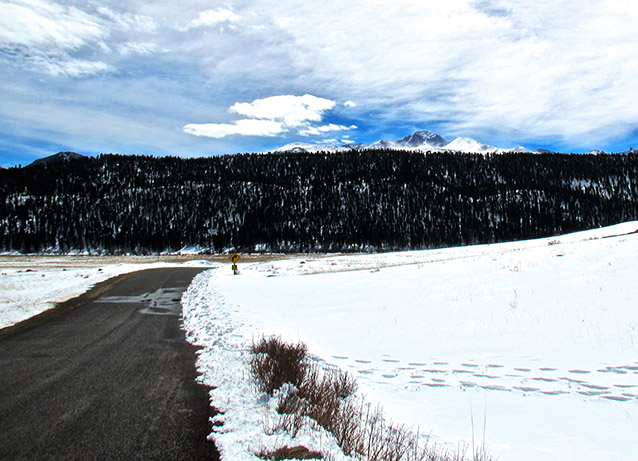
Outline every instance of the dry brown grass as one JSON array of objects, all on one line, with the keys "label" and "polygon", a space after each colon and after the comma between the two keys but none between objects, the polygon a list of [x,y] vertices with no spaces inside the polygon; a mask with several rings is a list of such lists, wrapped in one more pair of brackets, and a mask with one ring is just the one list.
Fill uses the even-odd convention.
[{"label": "dry brown grass", "polygon": [[274,337],[268,339],[263,338],[252,346],[251,372],[256,379],[260,390],[272,395],[275,390],[279,389],[286,383],[298,387],[303,383],[308,366],[306,359],[307,349],[305,345],[300,343],[294,345],[283,342],[280,338]]},{"label": "dry brown grass", "polygon": [[[466,461],[467,446],[451,452],[423,443],[419,433],[403,426],[386,420],[380,407],[374,407],[356,395],[357,384],[352,376],[335,368],[324,368],[309,360],[306,346],[302,344],[291,345],[283,342],[280,338],[263,338],[252,346],[253,356],[251,368],[260,390],[278,398],[277,409],[281,416],[269,430],[273,432],[284,431],[295,437],[308,422],[308,417],[333,435],[344,453],[356,459],[371,461]],[[470,455],[472,461],[489,461],[493,459],[487,454],[484,446]]]},{"label": "dry brown grass", "polygon": [[319,459],[323,459],[323,455],[318,452],[309,450],[303,446],[290,447],[286,446],[270,452],[262,452],[257,455],[261,459],[277,461],[293,459],[300,460]]}]

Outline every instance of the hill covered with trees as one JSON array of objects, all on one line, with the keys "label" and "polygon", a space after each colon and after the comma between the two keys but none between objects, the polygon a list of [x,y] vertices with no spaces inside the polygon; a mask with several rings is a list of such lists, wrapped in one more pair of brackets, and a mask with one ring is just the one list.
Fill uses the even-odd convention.
[{"label": "hill covered with trees", "polygon": [[422,154],[388,150],[372,150],[360,152],[326,153],[239,154],[210,158],[188,159],[165,157],[102,155],[96,158],[71,158],[0,171],[0,251],[41,252],[85,251],[111,253],[150,253],[196,247],[216,253],[224,250],[290,252],[359,251],[432,248],[533,238],[598,227],[638,218],[638,157],[637,153],[588,155],[522,153],[486,155],[450,153]]}]

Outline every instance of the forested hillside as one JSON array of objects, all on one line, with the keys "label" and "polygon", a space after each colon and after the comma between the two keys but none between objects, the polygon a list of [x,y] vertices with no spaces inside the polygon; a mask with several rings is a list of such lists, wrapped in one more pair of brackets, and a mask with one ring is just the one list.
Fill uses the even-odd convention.
[{"label": "forested hillside", "polygon": [[380,150],[331,154],[239,154],[212,158],[184,159],[169,157],[102,155],[96,158],[79,158],[0,171],[0,251],[43,252],[90,251],[112,253],[126,252],[141,253],[172,251],[195,246],[215,252],[232,249],[240,251],[363,251],[385,249],[412,249],[494,242],[552,235],[638,219],[638,154],[569,155],[565,154],[529,154],[481,155],[450,153],[421,154],[397,151]]}]

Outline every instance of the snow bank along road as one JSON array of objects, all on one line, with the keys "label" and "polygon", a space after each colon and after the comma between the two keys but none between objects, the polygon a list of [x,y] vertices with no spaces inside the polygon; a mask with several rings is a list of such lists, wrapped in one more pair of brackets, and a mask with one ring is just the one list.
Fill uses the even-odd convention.
[{"label": "snow bank along road", "polygon": [[192,279],[203,268],[172,268],[142,271],[122,276],[92,299],[90,294],[70,302],[75,304],[69,312],[37,326],[0,339],[0,459],[219,459],[214,445],[207,441],[210,413],[206,387],[196,384],[195,350],[184,341],[184,334],[180,329],[180,297]]},{"label": "snow bank along road", "polygon": [[197,359],[204,381],[216,387],[210,393],[213,405],[220,411],[212,435],[224,461],[256,461],[255,449],[300,444],[330,455],[332,460],[345,460],[328,436],[310,427],[293,441],[280,432],[264,431],[265,422],[277,422],[276,399],[264,400],[246,374],[250,343],[262,335],[276,335],[289,342],[303,341],[319,363],[336,366],[357,376],[361,393],[374,405],[379,402],[390,420],[419,429],[429,443],[452,449],[459,443],[486,444],[488,453],[503,461],[638,461],[638,258],[638,221],[606,228],[536,240],[421,251],[292,259],[241,265],[241,276],[234,276],[228,266],[197,275],[181,301],[188,338],[203,348]]}]

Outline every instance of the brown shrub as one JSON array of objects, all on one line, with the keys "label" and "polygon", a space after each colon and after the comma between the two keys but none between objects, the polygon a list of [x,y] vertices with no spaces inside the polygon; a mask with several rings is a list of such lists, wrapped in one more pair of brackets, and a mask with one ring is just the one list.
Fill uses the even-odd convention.
[{"label": "brown shrub", "polygon": [[307,365],[306,360],[307,349],[305,344],[287,344],[277,337],[263,338],[252,346],[253,357],[251,361],[251,371],[256,378],[260,390],[272,395],[274,391],[282,387],[287,382],[297,387],[303,382],[306,372]]},{"label": "brown shrub", "polygon": [[[251,363],[251,369],[261,391],[272,394],[277,390],[281,390],[276,409],[281,416],[272,431],[284,430],[295,437],[309,418],[334,435],[344,454],[367,461],[465,461],[466,448],[461,447],[455,452],[444,451],[422,443],[419,433],[403,426],[386,421],[379,406],[373,407],[362,399],[356,397],[357,383],[352,376],[336,368],[323,368],[308,359],[306,346],[302,344],[290,345],[282,342],[280,338],[263,338],[252,347],[253,357]],[[484,446],[472,453],[472,461],[488,461],[492,459],[486,452]],[[314,459],[310,458],[266,458],[259,456],[265,459]],[[287,383],[293,386],[281,388]],[[287,456],[283,450],[281,456]]]},{"label": "brown shrub", "polygon": [[311,451],[305,447],[301,446],[289,447],[286,446],[270,452],[260,452],[257,456],[263,459],[276,461],[294,459],[300,460],[317,459],[323,459],[323,455],[319,452]]}]

